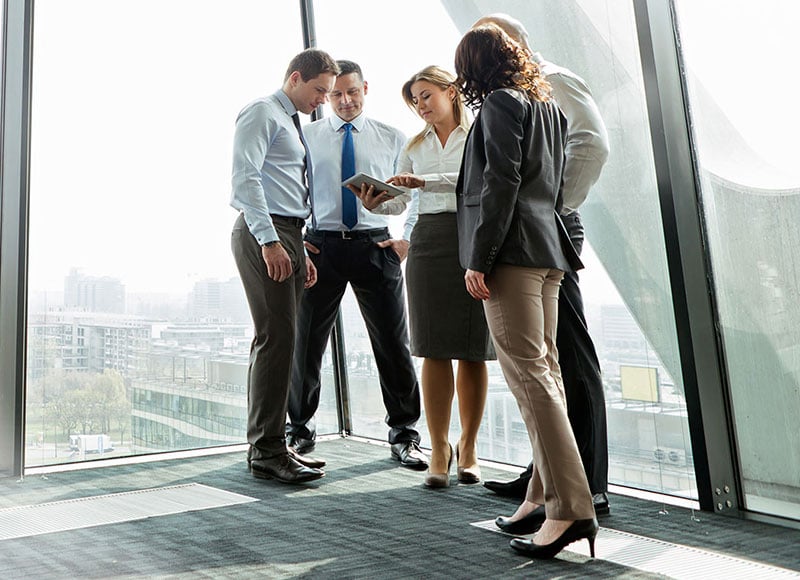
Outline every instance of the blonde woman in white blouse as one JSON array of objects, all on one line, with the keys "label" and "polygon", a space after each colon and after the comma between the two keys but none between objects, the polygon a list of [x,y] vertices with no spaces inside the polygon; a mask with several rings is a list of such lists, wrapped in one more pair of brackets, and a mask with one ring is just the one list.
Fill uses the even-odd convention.
[{"label": "blonde woman in white blouse", "polygon": [[[481,303],[467,293],[464,283],[464,271],[459,264],[455,188],[469,125],[466,111],[452,73],[437,66],[429,66],[416,74],[403,85],[402,94],[405,101],[426,123],[424,129],[408,141],[398,163],[399,173],[387,182],[414,189],[405,231],[412,227],[406,274],[409,305],[412,355],[424,358],[421,377],[425,413],[432,447],[429,469],[424,480],[427,487],[448,487],[451,463],[456,459],[458,482],[475,483],[480,481],[476,444],[486,399],[488,380],[485,361],[496,358]],[[455,391],[457,395],[461,432],[454,448],[449,441],[451,409]],[[452,360],[458,360],[457,371],[454,377]]]}]

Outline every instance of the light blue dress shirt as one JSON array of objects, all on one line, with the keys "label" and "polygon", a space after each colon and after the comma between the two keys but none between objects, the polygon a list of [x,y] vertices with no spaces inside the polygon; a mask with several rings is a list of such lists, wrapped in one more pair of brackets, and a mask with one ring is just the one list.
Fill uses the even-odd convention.
[{"label": "light blue dress shirt", "polygon": [[[314,212],[318,230],[339,231],[348,229],[342,222],[341,181],[341,156],[345,122],[335,114],[307,125],[303,130],[313,162],[314,200]],[[383,180],[396,174],[397,162],[406,140],[405,136],[400,130],[369,118],[362,114],[351,121],[355,156],[355,170]],[[357,200],[358,222],[353,229],[358,230],[388,227],[388,217],[370,212]]]},{"label": "light blue dress shirt", "polygon": [[306,219],[310,213],[310,208],[305,173],[305,151],[292,118],[297,109],[282,89],[272,95],[251,102],[238,114],[234,138],[231,206],[243,212],[248,228],[260,245],[278,239],[270,214]]}]

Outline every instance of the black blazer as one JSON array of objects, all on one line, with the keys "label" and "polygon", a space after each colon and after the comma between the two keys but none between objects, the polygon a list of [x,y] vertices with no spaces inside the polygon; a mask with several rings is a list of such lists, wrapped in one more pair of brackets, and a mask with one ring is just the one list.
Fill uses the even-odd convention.
[{"label": "black blazer", "polygon": [[559,216],[562,200],[562,174],[567,131],[567,120],[555,103],[532,101],[520,90],[505,88],[492,91],[484,101],[468,134],[456,187],[459,252],[462,267],[488,274],[496,263],[566,271],[579,269],[583,267]]}]

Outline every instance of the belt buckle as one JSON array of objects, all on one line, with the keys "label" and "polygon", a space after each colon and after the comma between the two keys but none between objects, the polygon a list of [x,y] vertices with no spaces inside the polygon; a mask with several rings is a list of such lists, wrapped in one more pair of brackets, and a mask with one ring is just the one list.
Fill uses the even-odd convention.
[{"label": "belt buckle", "polygon": [[354,233],[356,232],[350,231],[341,230],[341,238],[344,240],[353,240],[354,238]]}]

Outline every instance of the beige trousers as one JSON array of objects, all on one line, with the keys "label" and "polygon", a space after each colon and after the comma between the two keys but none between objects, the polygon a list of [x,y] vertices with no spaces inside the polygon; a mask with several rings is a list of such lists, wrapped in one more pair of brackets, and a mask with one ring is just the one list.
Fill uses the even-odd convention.
[{"label": "beige trousers", "polygon": [[485,280],[492,296],[484,304],[487,322],[495,345],[500,365],[508,385],[517,402],[521,415],[529,434],[534,460],[533,474],[527,492],[527,500],[545,506],[547,518],[562,520],[588,519],[594,517],[592,498],[575,439],[568,418],[556,343],[559,286],[564,273],[559,270],[498,265]]}]

